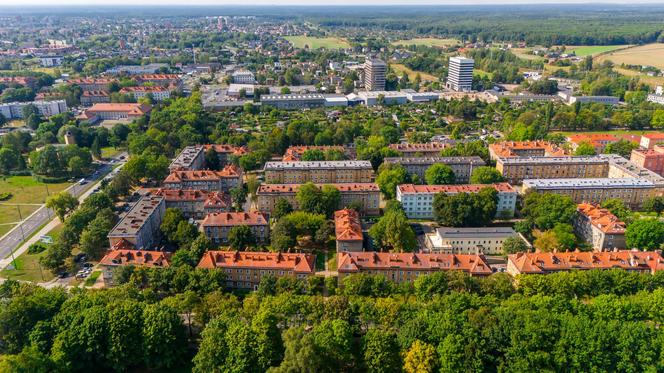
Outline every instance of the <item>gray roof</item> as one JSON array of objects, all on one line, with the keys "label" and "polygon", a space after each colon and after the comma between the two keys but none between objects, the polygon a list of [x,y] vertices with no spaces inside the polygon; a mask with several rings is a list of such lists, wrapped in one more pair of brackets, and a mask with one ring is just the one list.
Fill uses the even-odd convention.
[{"label": "gray roof", "polygon": [[538,156],[534,156],[530,157],[500,157],[499,162],[506,164],[531,164],[535,163],[540,164],[567,164],[574,163],[599,164],[608,163],[608,160],[598,156],[568,156],[560,157]]},{"label": "gray roof", "polygon": [[650,188],[655,186],[651,181],[641,178],[562,178],[560,179],[527,179],[523,181],[523,188],[551,189],[561,189],[565,188],[582,189],[611,188]]},{"label": "gray roof", "polygon": [[436,229],[438,235],[442,238],[454,239],[455,238],[459,239],[464,238],[483,238],[498,237],[515,236],[518,234],[510,227],[481,227],[463,228],[441,227]]},{"label": "gray roof", "polygon": [[437,163],[452,164],[465,164],[484,165],[485,163],[480,157],[476,156],[472,156],[468,157],[389,157],[384,159],[385,163],[407,164],[420,165],[424,165]]},{"label": "gray roof", "polygon": [[372,167],[370,161],[360,160],[358,161],[350,160],[344,161],[303,161],[281,162],[266,162],[264,169],[265,171],[274,170],[297,169],[305,170],[316,169],[346,169],[350,168],[357,169],[371,169]]}]

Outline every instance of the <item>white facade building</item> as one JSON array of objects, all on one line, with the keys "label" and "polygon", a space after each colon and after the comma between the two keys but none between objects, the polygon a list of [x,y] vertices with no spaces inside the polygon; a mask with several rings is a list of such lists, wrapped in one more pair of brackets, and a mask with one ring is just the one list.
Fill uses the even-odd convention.
[{"label": "white facade building", "polygon": [[29,105],[34,105],[42,116],[48,117],[66,112],[68,108],[65,100],[57,100],[53,101],[44,101],[22,102],[17,102],[2,104],[0,104],[0,113],[7,119],[23,119],[23,108]]},{"label": "white facade building", "polygon": [[448,254],[484,254],[491,255],[502,254],[502,249],[503,243],[507,238],[516,237],[523,239],[519,234],[509,227],[460,228],[448,227],[439,227],[434,232],[426,234],[425,245],[429,252]]},{"label": "white facade building", "polygon": [[237,71],[232,74],[232,77],[233,83],[240,84],[253,84],[256,82],[255,75],[250,71],[244,70],[240,70],[242,71]]},{"label": "white facade building", "polygon": [[474,65],[474,60],[469,58],[459,57],[451,57],[449,60],[447,87],[456,91],[466,92],[472,90],[472,81]]}]

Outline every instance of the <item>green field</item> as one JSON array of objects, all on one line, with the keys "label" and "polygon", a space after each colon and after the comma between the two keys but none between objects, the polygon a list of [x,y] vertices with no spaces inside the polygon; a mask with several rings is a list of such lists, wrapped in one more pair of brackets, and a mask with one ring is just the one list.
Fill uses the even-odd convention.
[{"label": "green field", "polygon": [[578,57],[584,57],[590,55],[595,55],[608,52],[619,49],[627,47],[627,45],[609,45],[605,46],[566,46],[566,52],[569,53],[573,51]]},{"label": "green field", "polygon": [[428,38],[414,38],[407,40],[399,40],[392,42],[392,45],[406,46],[413,45],[420,46],[437,47],[442,48],[461,44],[460,41],[456,39],[450,39]]},{"label": "green field", "polygon": [[10,279],[23,281],[40,282],[48,281],[56,277],[50,271],[43,268],[40,269],[39,260],[47,251],[37,254],[29,254],[26,252],[17,258],[15,262],[18,269],[5,269],[0,272],[0,277]]},{"label": "green field", "polygon": [[[25,218],[32,213],[40,206],[35,204],[43,204],[47,196],[47,188],[50,195],[61,191],[67,188],[71,184],[67,183],[51,184],[46,185],[33,179],[32,176],[10,176],[12,177],[0,178],[0,193],[9,192],[13,196],[8,200],[0,202],[0,237],[14,227],[14,224],[7,224],[20,221],[20,218]],[[20,204],[19,208],[15,204]],[[19,209],[20,207],[20,217],[19,216]]]},{"label": "green field", "polygon": [[419,73],[422,81],[430,81],[434,82],[440,80],[436,76],[423,72],[415,71],[409,68],[402,64],[390,64],[390,66],[397,74],[401,76],[405,72],[407,74],[410,81],[414,81],[418,73]]},{"label": "green field", "polygon": [[102,147],[101,150],[102,158],[108,159],[116,156],[121,153],[124,150],[120,148],[108,147]]},{"label": "green field", "polygon": [[340,38],[334,37],[312,37],[301,35],[297,36],[289,36],[283,37],[288,41],[296,48],[304,49],[306,46],[310,49],[318,49],[322,48],[329,49],[350,48],[350,44],[345,40]]}]

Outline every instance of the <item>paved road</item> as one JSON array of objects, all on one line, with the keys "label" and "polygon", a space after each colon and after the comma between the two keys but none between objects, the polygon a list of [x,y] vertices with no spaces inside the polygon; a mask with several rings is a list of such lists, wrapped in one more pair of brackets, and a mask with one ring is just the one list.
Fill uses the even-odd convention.
[{"label": "paved road", "polygon": [[[4,259],[10,257],[12,252],[16,250],[23,241],[44,224],[55,217],[53,211],[42,206],[31,215],[24,218],[23,222],[15,227],[10,232],[0,239],[0,259]],[[66,190],[75,197],[79,197],[87,190],[98,180],[111,171],[113,164],[107,163],[98,168],[98,172],[94,176],[90,176],[85,179],[90,181],[82,186],[77,182]],[[126,157],[126,153],[118,154],[117,159],[122,156]]]}]

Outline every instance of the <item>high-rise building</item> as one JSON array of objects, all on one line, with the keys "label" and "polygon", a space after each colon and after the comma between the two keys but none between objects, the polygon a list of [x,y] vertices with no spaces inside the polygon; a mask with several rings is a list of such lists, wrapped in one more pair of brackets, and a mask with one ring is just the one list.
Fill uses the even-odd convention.
[{"label": "high-rise building", "polygon": [[381,91],[385,90],[385,81],[387,69],[387,65],[384,61],[377,59],[367,59],[364,65],[365,81],[365,87],[367,91]]},{"label": "high-rise building", "polygon": [[449,60],[447,87],[456,91],[470,91],[472,88],[472,80],[474,64],[474,60],[469,58],[459,57],[451,57]]}]

